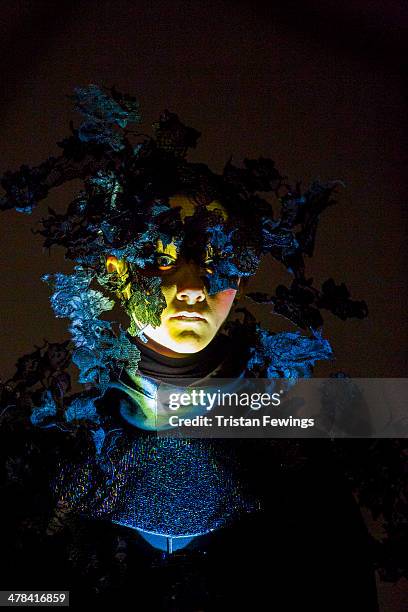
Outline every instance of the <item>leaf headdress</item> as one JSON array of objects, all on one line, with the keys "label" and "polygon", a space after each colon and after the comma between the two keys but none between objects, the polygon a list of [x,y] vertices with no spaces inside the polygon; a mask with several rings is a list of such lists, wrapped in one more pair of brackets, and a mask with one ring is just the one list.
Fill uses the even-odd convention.
[{"label": "leaf headdress", "polygon": [[[106,389],[112,369],[137,369],[139,354],[122,329],[117,330],[113,323],[98,318],[102,313],[113,308],[115,297],[119,297],[126,311],[134,311],[142,324],[160,325],[160,314],[166,306],[159,276],[152,274],[157,240],[166,245],[172,242],[195,258],[210,244],[213,262],[212,273],[203,277],[209,295],[237,285],[238,278],[255,274],[262,256],[269,254],[293,275],[291,287],[279,285],[273,294],[258,293],[248,294],[254,301],[271,305],[273,312],[285,317],[301,329],[312,331],[309,365],[295,369],[305,376],[316,359],[331,355],[330,345],[318,334],[323,322],[321,310],[325,309],[342,318],[367,316],[366,302],[351,300],[344,284],[338,285],[330,278],[318,290],[305,275],[305,255],[312,257],[320,213],[335,202],[332,197],[341,181],[324,184],[316,181],[303,193],[298,183],[292,188],[270,158],[245,159],[242,167],[235,166],[230,158],[221,174],[213,173],[206,164],[187,162],[187,150],[196,147],[200,132],[181,123],[177,115],[166,110],[153,126],[153,137],[139,133],[134,129],[141,121],[137,99],[114,89],[106,90],[91,86],[76,89],[73,101],[83,120],[78,127],[71,126],[71,134],[57,144],[63,152],[57,157],[51,157],[37,167],[22,166],[17,172],[6,172],[0,181],[6,193],[0,201],[0,208],[28,213],[55,188],[74,179],[82,179],[83,187],[62,215],[49,208],[49,216],[42,219],[39,232],[44,238],[44,247],[63,246],[66,258],[75,261],[74,273],[70,275],[56,274],[42,277],[54,287],[51,302],[56,316],[69,318],[74,347],[73,360],[80,369],[80,382],[93,385],[99,397]],[[271,349],[288,341],[287,334],[271,335],[251,323],[257,352],[250,361],[263,374],[271,369],[266,361],[275,355],[274,372],[288,372],[288,366],[280,368],[276,361],[278,352]],[[179,209],[170,207],[169,198],[182,192],[196,202],[194,215],[182,222]],[[108,270],[106,264],[109,255],[127,263],[122,273]],[[295,333],[292,345],[299,344],[299,355],[305,355],[307,338]],[[228,214],[224,216],[206,206],[215,200],[221,201]],[[140,332],[133,325],[128,329],[133,336]],[[48,415],[52,400],[47,389]]]}]

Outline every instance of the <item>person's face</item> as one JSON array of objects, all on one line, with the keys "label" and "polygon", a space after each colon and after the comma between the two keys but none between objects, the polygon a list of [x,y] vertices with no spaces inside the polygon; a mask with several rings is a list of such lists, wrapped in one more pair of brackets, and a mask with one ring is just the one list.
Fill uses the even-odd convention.
[{"label": "person's face", "polygon": [[[227,289],[212,295],[208,294],[202,278],[206,271],[211,274],[211,259],[209,250],[200,263],[186,260],[178,252],[173,242],[165,247],[159,240],[156,246],[156,259],[157,273],[162,277],[162,290],[167,305],[161,315],[161,325],[155,328],[150,325],[143,327],[136,319],[135,322],[147,337],[164,347],[176,353],[187,354],[198,352],[207,346],[215,336],[228,315],[237,292],[237,289]],[[181,194],[170,198],[171,207],[181,206],[180,212],[182,220],[194,213],[194,202]],[[219,209],[225,217],[223,206],[215,201],[208,205],[209,209]],[[112,264],[113,258],[109,258]]]}]

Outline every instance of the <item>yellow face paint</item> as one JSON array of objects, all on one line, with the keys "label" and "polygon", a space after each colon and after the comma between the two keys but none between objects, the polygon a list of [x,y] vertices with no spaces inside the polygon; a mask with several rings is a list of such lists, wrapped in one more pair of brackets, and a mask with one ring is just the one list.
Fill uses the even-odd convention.
[{"label": "yellow face paint", "polygon": [[[109,273],[116,273],[118,276],[121,283],[125,283],[128,277],[128,266],[126,262],[122,260],[120,260],[113,256],[108,256],[106,262],[106,268]],[[130,281],[122,291],[118,292],[118,295],[126,299],[129,299],[131,295],[131,286]]]}]

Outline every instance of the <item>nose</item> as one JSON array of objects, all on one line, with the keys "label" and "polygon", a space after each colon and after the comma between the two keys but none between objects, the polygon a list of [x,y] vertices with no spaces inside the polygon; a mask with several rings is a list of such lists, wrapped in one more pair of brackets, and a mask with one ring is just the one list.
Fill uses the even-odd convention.
[{"label": "nose", "polygon": [[198,302],[202,302],[205,300],[205,296],[203,290],[199,289],[186,288],[177,292],[177,299],[184,302],[189,305],[192,305]]},{"label": "nose", "polygon": [[190,263],[182,266],[181,274],[177,280],[177,288],[176,299],[190,305],[192,305],[198,302],[202,302],[206,299],[204,287],[202,279],[200,277],[200,266]]}]

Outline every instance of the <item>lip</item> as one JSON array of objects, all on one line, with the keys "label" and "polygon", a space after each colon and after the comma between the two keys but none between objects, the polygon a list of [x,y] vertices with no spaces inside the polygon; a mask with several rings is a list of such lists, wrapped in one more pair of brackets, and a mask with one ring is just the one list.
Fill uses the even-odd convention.
[{"label": "lip", "polygon": [[170,319],[175,320],[190,322],[207,322],[207,321],[203,316],[198,313],[194,312],[193,312],[184,311],[180,312],[176,315],[171,316]]}]

